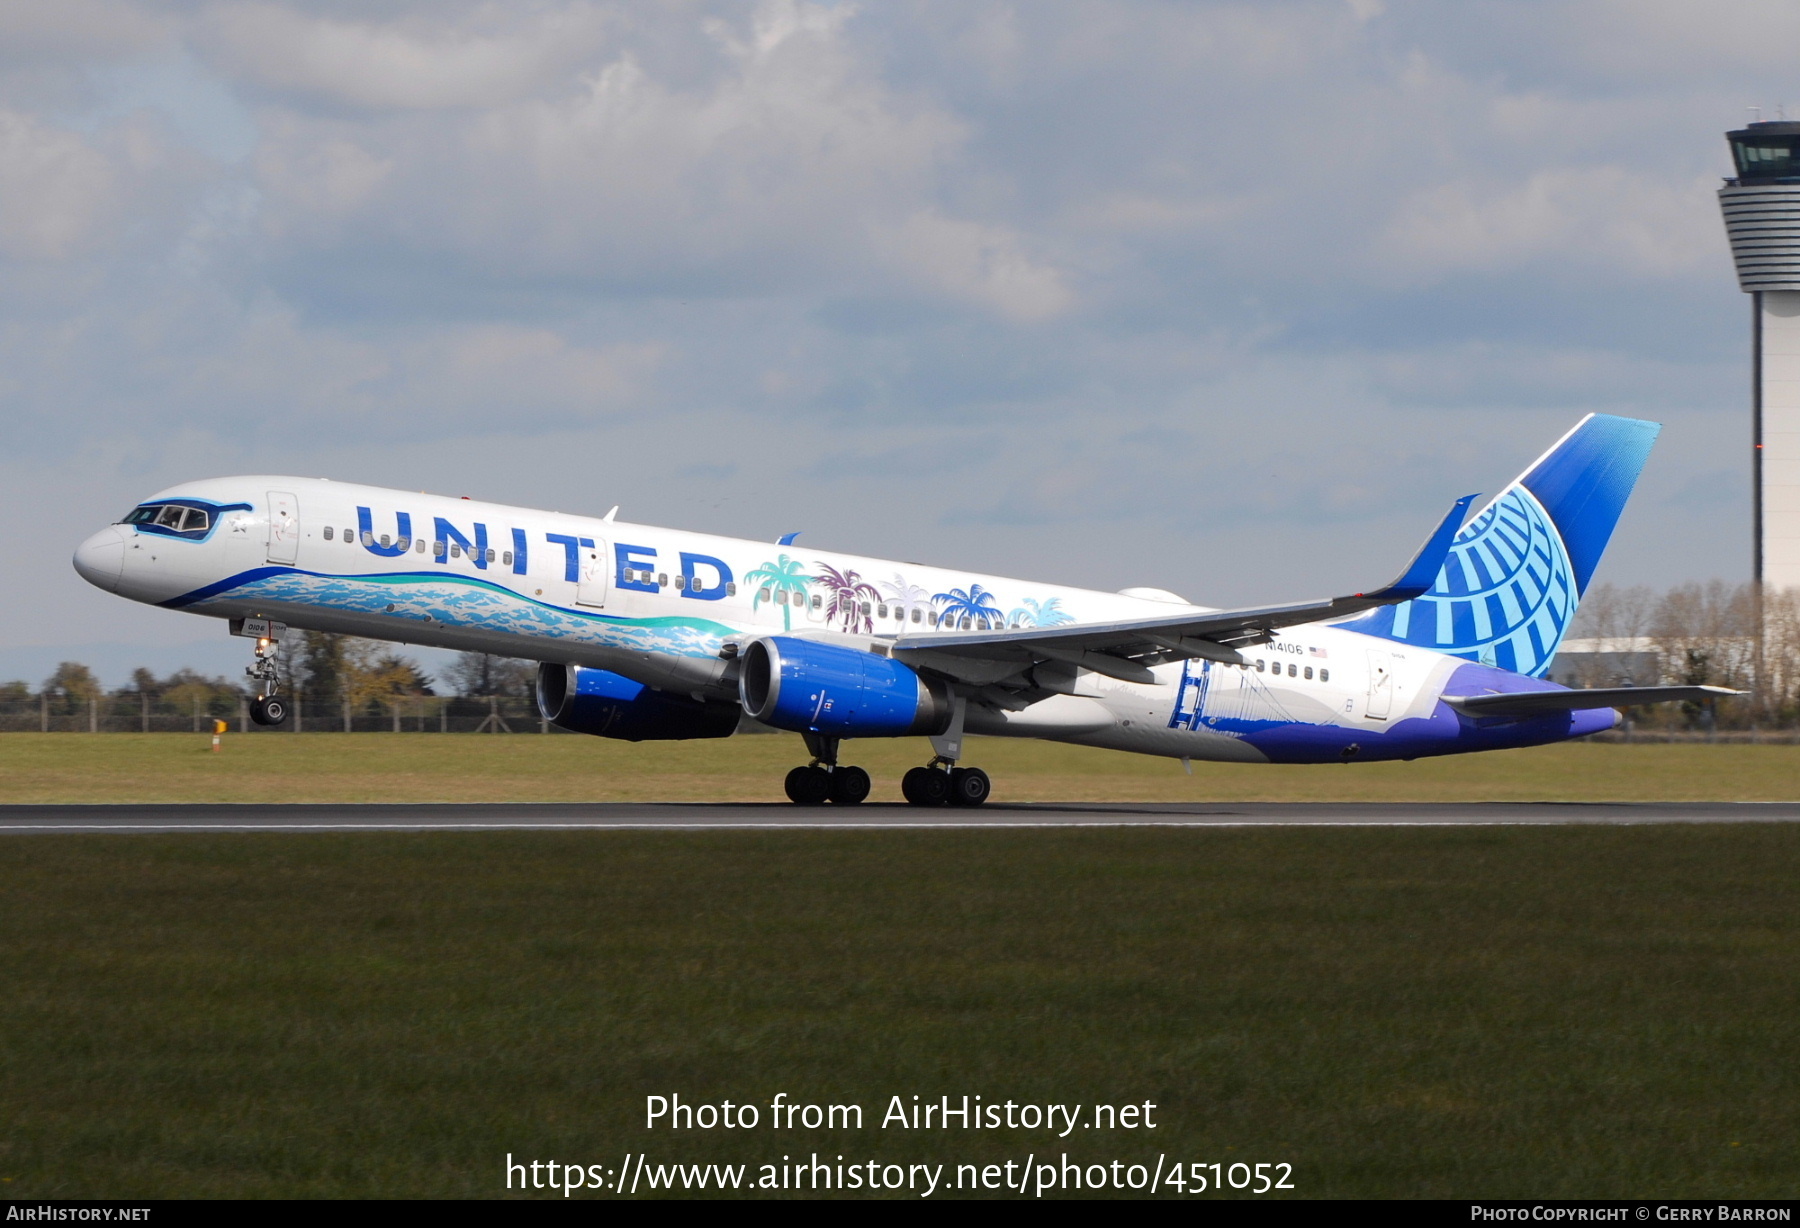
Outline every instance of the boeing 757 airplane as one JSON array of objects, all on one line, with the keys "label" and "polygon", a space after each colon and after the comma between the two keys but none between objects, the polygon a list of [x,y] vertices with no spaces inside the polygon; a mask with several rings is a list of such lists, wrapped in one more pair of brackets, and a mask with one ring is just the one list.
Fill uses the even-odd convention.
[{"label": "boeing 757 airplane", "polygon": [[1457,500],[1398,578],[1382,587],[1326,599],[1232,609],[1205,608],[1161,589],[1086,590],[799,548],[792,533],[773,544],[316,479],[256,475],[188,482],[150,497],[79,545],[73,565],[91,584],[134,600],[227,620],[232,633],[256,638],[252,717],[265,726],[286,720],[274,647],[289,626],[538,660],[537,699],[545,717],[566,730],[629,740],[726,738],[746,720],[802,734],[813,761],[788,773],[785,791],[796,804],[859,804],[871,790],[867,772],[839,761],[845,740],[926,735],[935,754],[903,776],[902,793],[913,805],[981,805],[991,784],[980,768],[960,766],[966,734],[1039,738],[1175,758],[1264,763],[1353,763],[1546,744],[1609,729],[1620,719],[1613,706],[1735,694],[1704,686],[1571,690],[1543,679],[1660,428],[1651,422],[1590,414],[1464,526],[1472,496]]}]

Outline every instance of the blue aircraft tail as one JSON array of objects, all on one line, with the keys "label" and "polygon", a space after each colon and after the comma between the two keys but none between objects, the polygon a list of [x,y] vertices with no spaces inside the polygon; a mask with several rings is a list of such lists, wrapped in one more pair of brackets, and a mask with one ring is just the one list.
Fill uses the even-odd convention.
[{"label": "blue aircraft tail", "polygon": [[1347,629],[1453,655],[1531,676],[1543,676],[1555,654],[1661,428],[1652,422],[1596,414],[1587,416],[1459,532],[1431,591],[1413,601],[1382,608],[1339,625]]}]

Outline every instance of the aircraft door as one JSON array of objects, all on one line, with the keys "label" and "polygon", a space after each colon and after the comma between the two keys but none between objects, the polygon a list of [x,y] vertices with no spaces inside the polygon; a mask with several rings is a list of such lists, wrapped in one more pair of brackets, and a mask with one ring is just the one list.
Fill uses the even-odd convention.
[{"label": "aircraft door", "polygon": [[1369,677],[1366,715],[1372,719],[1387,720],[1390,712],[1394,687],[1391,654],[1383,651],[1369,651]]},{"label": "aircraft door", "polygon": [[267,492],[268,504],[268,532],[266,558],[269,562],[292,565],[296,562],[300,528],[296,496],[289,492]]},{"label": "aircraft door", "polygon": [[609,575],[607,563],[608,551],[605,542],[596,540],[593,545],[582,545],[580,556],[576,600],[578,604],[599,608],[605,605]]}]

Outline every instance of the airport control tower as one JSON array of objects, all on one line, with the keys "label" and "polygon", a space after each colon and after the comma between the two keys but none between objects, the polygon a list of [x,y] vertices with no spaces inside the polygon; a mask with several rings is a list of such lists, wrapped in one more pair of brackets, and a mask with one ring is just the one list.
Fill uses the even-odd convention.
[{"label": "airport control tower", "polygon": [[1800,588],[1800,121],[1757,122],[1727,134],[1737,173],[1719,193],[1740,285],[1753,302],[1753,502],[1754,534],[1753,579],[1772,589]]}]

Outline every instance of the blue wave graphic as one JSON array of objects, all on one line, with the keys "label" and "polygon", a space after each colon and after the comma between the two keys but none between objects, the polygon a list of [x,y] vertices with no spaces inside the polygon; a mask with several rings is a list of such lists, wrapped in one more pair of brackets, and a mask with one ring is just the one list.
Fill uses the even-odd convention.
[{"label": "blue wave graphic", "polygon": [[175,608],[202,608],[208,601],[225,596],[307,604],[351,612],[374,614],[525,636],[694,657],[715,656],[721,640],[736,629],[714,620],[688,617],[626,618],[601,612],[577,611],[538,601],[483,579],[431,573],[396,573],[356,576],[335,576],[279,567],[260,567],[164,603]]}]

